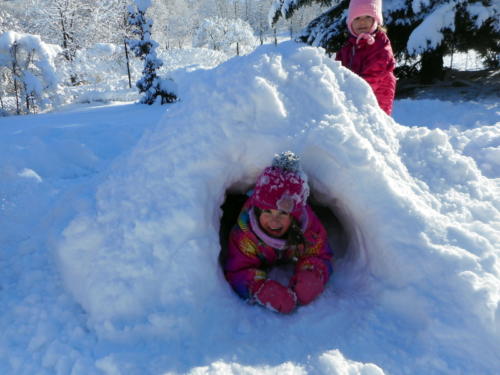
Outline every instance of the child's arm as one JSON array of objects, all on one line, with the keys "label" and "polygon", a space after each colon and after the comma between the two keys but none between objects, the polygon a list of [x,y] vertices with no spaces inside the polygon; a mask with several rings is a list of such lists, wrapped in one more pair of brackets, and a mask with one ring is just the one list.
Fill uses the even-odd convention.
[{"label": "child's arm", "polygon": [[245,236],[239,227],[235,227],[230,233],[227,259],[224,268],[226,278],[232,287],[237,293],[241,297],[248,300],[253,294],[267,278],[267,273],[264,271],[262,262],[257,255],[258,250],[256,244]]},{"label": "child's arm", "polygon": [[262,269],[265,261],[261,260],[262,255],[260,254],[256,244],[247,233],[245,234],[240,228],[236,227],[231,232],[229,244],[229,254],[225,266],[225,272],[226,278],[236,292],[243,298],[247,300],[252,300],[274,311],[285,313],[289,313],[293,311],[296,305],[296,297],[294,292],[289,288],[276,281],[268,279],[266,272]]},{"label": "child's arm", "polygon": [[387,77],[387,73],[392,72],[395,67],[395,62],[390,44],[387,43],[380,46],[373,54],[368,56],[364,61],[362,70],[359,75],[367,81],[374,91],[378,89],[383,80]]},{"label": "child's arm", "polygon": [[290,284],[297,296],[298,301],[303,305],[310,303],[313,300],[322,292],[332,272],[332,268],[331,261],[333,254],[328,243],[326,230],[318,219],[311,210],[308,209],[310,224],[305,234],[306,244],[306,249],[296,265],[294,274],[291,280]]},{"label": "child's arm", "polygon": [[325,284],[328,280],[328,279],[332,272],[331,260],[333,256],[333,253],[328,243],[328,236],[325,228],[319,219],[308,205],[307,210],[309,218],[309,224],[304,234],[306,244],[306,248],[297,265],[297,270],[315,268],[323,274]]}]

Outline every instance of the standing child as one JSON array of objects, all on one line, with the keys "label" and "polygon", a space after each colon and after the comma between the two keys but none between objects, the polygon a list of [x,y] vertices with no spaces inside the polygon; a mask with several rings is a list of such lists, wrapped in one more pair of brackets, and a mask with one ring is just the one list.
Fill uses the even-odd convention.
[{"label": "standing child", "polygon": [[391,115],[395,92],[396,79],[393,73],[395,62],[390,41],[381,26],[383,22],[382,19],[381,0],[351,0],[349,5],[347,23],[350,35],[346,43],[336,54],[336,60],[341,61],[342,65],[346,67],[366,80],[372,88],[380,107],[389,115]]},{"label": "standing child", "polygon": [[[311,302],[321,293],[332,272],[331,261],[332,253],[328,244],[326,231],[306,201],[310,192],[306,177],[300,169],[297,157],[290,151],[275,156],[272,166],[266,168],[258,179],[253,193],[244,204],[237,221],[229,236],[228,253],[223,265],[226,278],[238,295],[250,302],[256,302],[274,311],[285,313],[291,313],[297,305],[305,305]],[[294,273],[287,286],[269,278],[267,273],[274,266],[288,263],[294,264]]]}]

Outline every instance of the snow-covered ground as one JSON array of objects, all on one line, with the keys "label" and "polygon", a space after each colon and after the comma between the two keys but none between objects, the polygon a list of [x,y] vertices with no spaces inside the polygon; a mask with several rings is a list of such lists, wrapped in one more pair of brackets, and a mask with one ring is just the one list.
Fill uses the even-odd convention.
[{"label": "snow-covered ground", "polygon": [[[396,100],[393,120],[380,111],[366,83],[323,55],[321,50],[287,42],[277,46],[262,46],[250,55],[234,58],[210,70],[192,68],[213,66],[196,60],[174,74],[182,101],[163,107],[114,102],[108,105],[76,105],[51,114],[0,118],[0,374],[218,374],[497,374],[500,368],[500,112],[498,97],[479,98],[475,101],[416,99]],[[275,153],[291,149],[300,155],[316,201],[334,214],[340,222],[328,231],[343,234],[348,243],[332,239],[339,255],[334,264],[335,274],[320,299],[286,317],[243,303],[228,286],[217,263],[221,207],[227,194],[245,192]]]}]

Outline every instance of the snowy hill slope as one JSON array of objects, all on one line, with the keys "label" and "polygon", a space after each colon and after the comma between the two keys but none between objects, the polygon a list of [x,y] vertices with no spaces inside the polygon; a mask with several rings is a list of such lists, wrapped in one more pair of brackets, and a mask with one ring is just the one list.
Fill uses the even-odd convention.
[{"label": "snowy hill slope", "polygon": [[[500,307],[500,215],[498,165],[492,158],[483,167],[490,175],[489,179],[450,134],[440,129],[401,126],[378,109],[368,85],[314,48],[285,43],[278,46],[264,46],[247,56],[232,59],[212,70],[176,73],[182,101],[169,107],[159,122],[154,115],[143,113],[146,129],[138,143],[120,137],[108,155],[97,155],[94,161],[80,162],[103,172],[93,178],[85,178],[84,185],[68,188],[64,197],[42,184],[44,196],[57,195],[57,205],[46,199],[50,217],[43,220],[50,239],[25,240],[25,252],[11,240],[3,264],[16,266],[2,277],[2,298],[9,311],[0,320],[7,333],[0,341],[0,369],[3,373],[208,374],[450,374],[495,374],[500,366]],[[337,216],[350,243],[335,262],[335,274],[321,299],[289,316],[280,316],[242,301],[229,288],[218,265],[220,208],[228,193],[247,191],[275,153],[290,149],[300,154],[315,200]],[[68,147],[71,161],[91,154]],[[9,288],[25,294],[18,298],[7,292]],[[480,129],[498,134],[495,126]],[[32,244],[43,245],[38,254]],[[456,140],[466,133],[456,130]],[[23,264],[32,271],[23,274]],[[19,253],[25,262],[13,258]],[[139,133],[130,125],[132,136]]]}]

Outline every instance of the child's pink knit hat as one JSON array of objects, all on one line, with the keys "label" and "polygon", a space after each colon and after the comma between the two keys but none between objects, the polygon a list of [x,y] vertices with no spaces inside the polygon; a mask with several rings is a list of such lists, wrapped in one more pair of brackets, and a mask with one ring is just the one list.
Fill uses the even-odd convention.
[{"label": "child's pink knit hat", "polygon": [[309,188],[306,177],[298,165],[299,158],[293,153],[289,151],[275,156],[272,165],[264,170],[257,180],[255,188],[251,198],[252,205],[261,209],[273,209],[285,211],[300,221],[305,208],[307,199],[309,195]]},{"label": "child's pink knit hat", "polygon": [[382,0],[351,0],[349,5],[348,12],[347,24],[348,28],[352,35],[356,35],[352,29],[352,23],[355,18],[362,16],[369,16],[374,17],[375,21],[370,30],[370,33],[372,33],[377,29],[378,25],[383,25],[382,6]]}]

